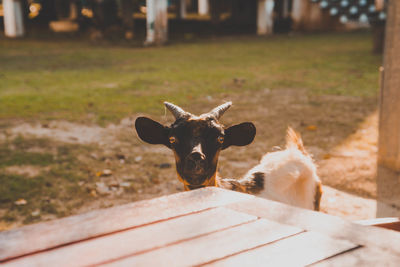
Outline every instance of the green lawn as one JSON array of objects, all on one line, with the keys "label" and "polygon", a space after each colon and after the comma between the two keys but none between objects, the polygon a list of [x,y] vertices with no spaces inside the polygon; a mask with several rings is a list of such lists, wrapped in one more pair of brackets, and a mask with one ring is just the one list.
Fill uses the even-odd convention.
[{"label": "green lawn", "polygon": [[[24,121],[40,121],[47,126],[46,120],[59,119],[104,125],[139,112],[160,115],[161,102],[166,100],[189,107],[192,103],[203,102],[209,108],[207,96],[224,99],[227,94],[242,99],[245,106],[258,92],[283,89],[287,92],[304,92],[310,95],[340,95],[353,96],[362,101],[347,103],[325,100],[321,102],[311,97],[308,104],[312,109],[304,111],[306,119],[294,116],[297,109],[288,113],[275,115],[273,121],[259,125],[261,130],[258,136],[258,146],[267,148],[279,141],[267,139],[279,136],[270,128],[279,128],[278,120],[286,118],[285,125],[291,121],[304,121],[305,128],[308,124],[317,125],[322,130],[315,134],[305,132],[305,139],[316,146],[322,143],[327,146],[325,136],[350,134],[372,105],[375,106],[378,89],[378,68],[381,63],[381,56],[371,54],[372,39],[369,32],[355,32],[288,36],[280,35],[267,38],[249,37],[235,37],[199,40],[188,43],[173,43],[164,47],[143,48],[112,45],[94,45],[85,41],[52,39],[38,40],[32,39],[10,40],[0,39],[0,231],[24,223],[30,223],[73,214],[94,202],[101,203],[95,207],[106,207],[114,199],[98,194],[97,182],[108,183],[107,177],[99,177],[98,172],[107,168],[113,170],[113,179],[119,182],[128,181],[132,186],[123,189],[125,202],[143,198],[141,192],[150,188],[143,196],[153,196],[158,192],[152,187],[174,178],[173,165],[168,169],[162,169],[157,166],[167,160],[156,151],[145,152],[132,144],[138,141],[127,133],[130,142],[112,150],[98,145],[69,144],[48,138],[39,138],[9,134],[9,126]],[[126,164],[121,165],[120,160],[116,155],[122,151],[126,157]],[[30,176],[20,172],[23,167],[34,173]],[[353,103],[366,103],[364,110]],[[257,153],[250,149],[247,153],[256,158]],[[25,205],[16,204],[20,199],[26,200]],[[332,116],[326,120],[322,119],[325,113]],[[138,155],[144,159],[136,163]],[[276,105],[277,110],[282,110],[281,105]]]},{"label": "green lawn", "polygon": [[[248,90],[291,88],[307,89],[310,94],[326,94],[364,96],[368,97],[377,95],[378,68],[382,58],[371,53],[372,38],[368,32],[321,34],[287,36],[283,35],[270,38],[236,37],[187,43],[174,43],[166,47],[146,48],[115,47],[110,45],[96,46],[89,43],[77,41],[25,40],[0,40],[0,119],[66,119],[74,121],[86,121],[90,118],[100,124],[116,121],[133,113],[140,112],[152,113],[159,109],[161,101],[168,100],[179,104],[196,101],[196,97],[209,95],[216,96],[220,93]],[[245,85],[239,88],[234,86],[232,82],[234,78],[246,79]]]}]

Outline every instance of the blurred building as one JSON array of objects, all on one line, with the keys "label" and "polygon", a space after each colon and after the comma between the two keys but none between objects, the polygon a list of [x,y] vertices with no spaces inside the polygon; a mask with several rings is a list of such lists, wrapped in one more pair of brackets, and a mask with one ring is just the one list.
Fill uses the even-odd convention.
[{"label": "blurred building", "polygon": [[[385,0],[0,0],[0,17],[4,18],[5,35],[9,37],[22,37],[26,32],[27,24],[38,24],[48,26],[54,31],[81,31],[89,27],[95,28],[97,33],[100,37],[110,26],[117,25],[123,29],[125,38],[129,39],[134,38],[134,33],[137,28],[145,29],[145,39],[147,44],[161,44],[167,41],[170,29],[169,23],[178,21],[181,25],[188,25],[186,28],[203,23],[205,27],[217,29],[221,32],[237,33],[252,33],[260,35],[268,35],[281,32],[298,31],[344,30],[353,28],[384,24],[386,19]],[[145,24],[139,23],[135,26],[134,20],[145,20]],[[199,27],[193,26],[191,31],[195,32]]]}]

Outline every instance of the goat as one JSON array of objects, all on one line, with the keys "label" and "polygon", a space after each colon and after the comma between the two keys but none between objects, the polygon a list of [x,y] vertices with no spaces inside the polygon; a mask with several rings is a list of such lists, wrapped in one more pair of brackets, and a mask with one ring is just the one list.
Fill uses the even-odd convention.
[{"label": "goat", "polygon": [[196,116],[171,103],[165,102],[165,106],[175,116],[175,122],[169,126],[165,126],[147,117],[138,117],[135,122],[135,127],[140,139],[151,144],[162,144],[174,151],[178,178],[183,184],[186,191],[209,186],[216,186],[241,192],[250,193],[266,198],[309,209],[319,210],[321,195],[321,183],[316,172],[316,167],[311,157],[304,148],[301,137],[292,128],[288,127],[286,142],[286,149],[266,154],[257,166],[248,171],[246,175],[240,179],[222,179],[217,172],[219,152],[231,146],[244,146],[249,144],[253,141],[256,134],[256,128],[252,122],[246,122],[226,128],[219,122],[220,118],[233,103],[228,102],[217,107],[207,113]]}]

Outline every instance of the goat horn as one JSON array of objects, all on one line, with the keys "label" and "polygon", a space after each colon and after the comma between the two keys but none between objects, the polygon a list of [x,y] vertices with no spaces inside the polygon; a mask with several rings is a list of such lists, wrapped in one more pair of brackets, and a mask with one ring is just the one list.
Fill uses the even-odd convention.
[{"label": "goat horn", "polygon": [[174,115],[175,119],[178,119],[187,115],[187,112],[186,112],[181,108],[173,104],[168,102],[164,102],[164,104],[169,111]]},{"label": "goat horn", "polygon": [[224,113],[227,109],[229,109],[232,104],[232,102],[227,102],[213,109],[209,114],[213,116],[217,119],[219,119]]}]

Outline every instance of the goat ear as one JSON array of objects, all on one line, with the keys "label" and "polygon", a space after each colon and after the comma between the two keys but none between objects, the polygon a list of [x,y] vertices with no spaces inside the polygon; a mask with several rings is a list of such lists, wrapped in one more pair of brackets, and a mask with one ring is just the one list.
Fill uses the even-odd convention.
[{"label": "goat ear", "polygon": [[232,145],[237,146],[244,146],[249,144],[253,141],[256,134],[256,128],[253,123],[247,122],[232,126],[225,130],[225,135],[224,142],[222,148],[223,149],[225,149]]},{"label": "goat ear", "polygon": [[135,126],[137,133],[141,140],[151,144],[162,144],[170,148],[170,144],[168,140],[168,136],[169,128],[160,124],[160,123],[146,117],[138,117],[135,122]]}]

